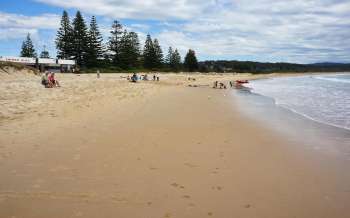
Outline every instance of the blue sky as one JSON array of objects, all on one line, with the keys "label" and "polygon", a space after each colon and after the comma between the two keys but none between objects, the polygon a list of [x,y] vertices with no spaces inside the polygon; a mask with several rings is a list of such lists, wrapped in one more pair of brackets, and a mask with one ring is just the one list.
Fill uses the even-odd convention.
[{"label": "blue sky", "polygon": [[66,9],[72,19],[77,10],[81,10],[88,24],[92,15],[96,15],[102,33],[107,39],[113,19],[118,19],[130,30],[137,31],[142,43],[147,33],[158,39],[165,54],[168,46],[178,48],[183,56],[189,48],[196,50],[199,60],[219,60],[217,59],[307,63],[322,62],[350,62],[350,0],[206,0],[145,0],[141,1],[115,0],[0,0],[0,56],[19,56],[21,44],[27,33],[31,34],[38,53],[46,46],[52,56],[56,55],[54,40],[59,24],[62,11]]}]

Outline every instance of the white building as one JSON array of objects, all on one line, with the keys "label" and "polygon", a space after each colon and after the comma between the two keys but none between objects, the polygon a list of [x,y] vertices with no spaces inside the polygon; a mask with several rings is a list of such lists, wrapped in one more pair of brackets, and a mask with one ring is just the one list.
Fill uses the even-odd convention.
[{"label": "white building", "polygon": [[74,60],[55,59],[47,58],[36,58],[18,57],[4,56],[0,56],[0,61],[7,62],[11,62],[24,64],[29,66],[33,66],[37,68],[41,71],[45,71],[45,69],[58,69],[62,72],[72,71],[75,66],[76,65]]}]

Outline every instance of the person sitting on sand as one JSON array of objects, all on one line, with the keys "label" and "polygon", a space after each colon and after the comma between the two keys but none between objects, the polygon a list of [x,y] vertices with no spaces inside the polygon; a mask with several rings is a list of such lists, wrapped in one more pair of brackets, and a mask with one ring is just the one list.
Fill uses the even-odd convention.
[{"label": "person sitting on sand", "polygon": [[42,76],[41,79],[41,85],[42,83],[45,87],[46,88],[51,88],[50,85],[49,81],[49,77],[47,76],[49,76],[49,72],[46,71]]},{"label": "person sitting on sand", "polygon": [[55,73],[53,72],[51,73],[50,73],[48,77],[49,83],[51,86],[52,87],[60,87],[60,86],[59,82],[55,79]]},{"label": "person sitting on sand", "polygon": [[224,83],[220,83],[220,89],[223,89],[221,88],[226,89],[226,85]]},{"label": "person sitting on sand", "polygon": [[138,77],[136,73],[135,72],[131,78],[131,82],[135,82],[136,83],[138,79]]}]

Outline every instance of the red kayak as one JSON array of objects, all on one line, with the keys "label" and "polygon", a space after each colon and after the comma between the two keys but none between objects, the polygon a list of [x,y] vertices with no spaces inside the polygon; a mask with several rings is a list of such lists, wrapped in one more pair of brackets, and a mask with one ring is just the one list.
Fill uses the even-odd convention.
[{"label": "red kayak", "polygon": [[239,84],[245,84],[250,82],[247,80],[236,80],[236,83]]}]

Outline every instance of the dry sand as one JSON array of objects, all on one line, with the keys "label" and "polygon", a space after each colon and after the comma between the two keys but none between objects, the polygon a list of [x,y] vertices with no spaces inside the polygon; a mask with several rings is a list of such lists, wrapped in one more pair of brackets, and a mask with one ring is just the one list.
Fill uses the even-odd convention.
[{"label": "dry sand", "polygon": [[[236,102],[230,95],[230,90],[216,90],[206,87],[215,80],[226,81],[237,78],[232,75],[194,75],[196,82],[189,82],[186,75],[167,74],[161,76],[161,82],[145,82],[133,84],[121,78],[121,74],[102,75],[102,79],[96,79],[96,75],[56,75],[63,87],[55,89],[41,88],[39,77],[28,75],[18,81],[8,75],[0,80],[0,120],[0,218],[7,218],[117,217],[148,218],[182,217],[222,217],[259,217],[343,218],[350,214],[350,176],[343,166],[333,159],[325,161],[316,154],[294,145],[282,136],[241,115],[236,108]],[[189,88],[189,84],[204,85],[197,88]],[[252,75],[241,75],[240,78],[252,78]]]}]

